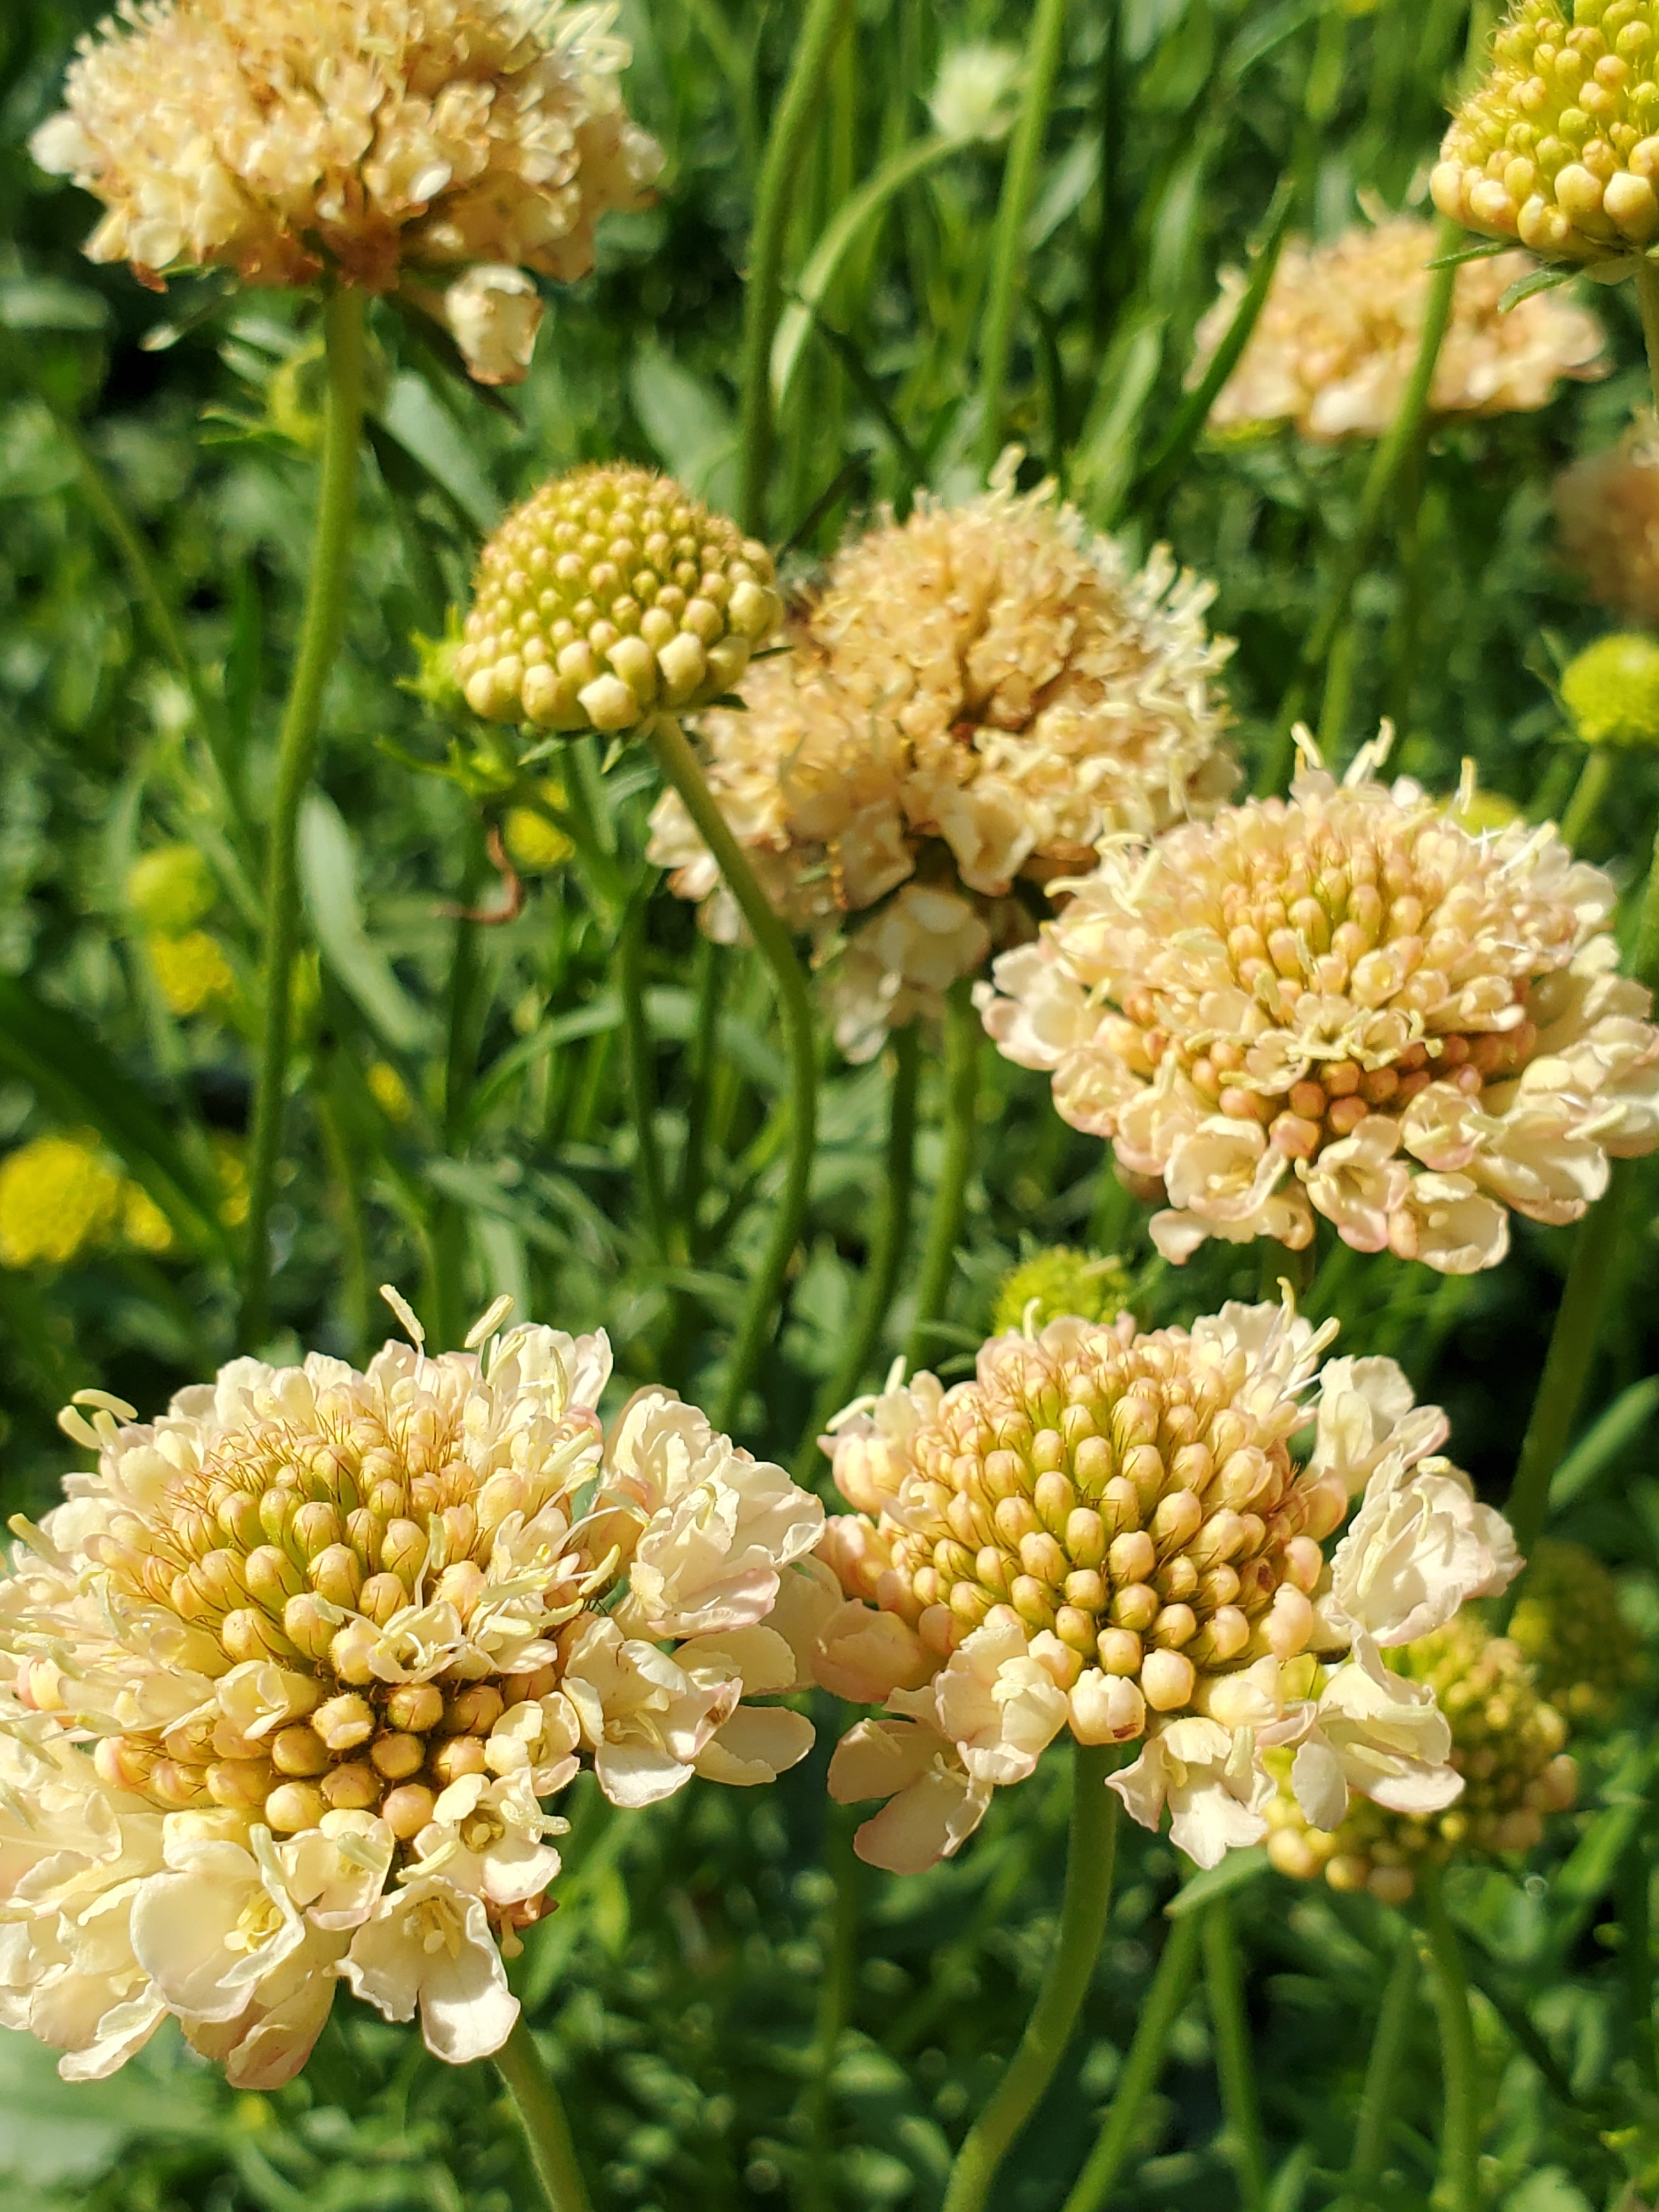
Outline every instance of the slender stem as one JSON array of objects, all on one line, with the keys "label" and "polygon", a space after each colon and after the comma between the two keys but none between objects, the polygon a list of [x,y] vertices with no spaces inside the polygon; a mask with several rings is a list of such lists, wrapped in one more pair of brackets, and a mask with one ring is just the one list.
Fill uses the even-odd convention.
[{"label": "slender stem", "polygon": [[1379,2012],[1363,2087],[1345,2201],[1353,2206],[1375,2207],[1376,2186],[1384,2168],[1393,2118],[1396,2084],[1411,2032],[1420,1974],[1420,1964],[1415,1943],[1407,1935],[1398,1943]]},{"label": "slender stem", "polygon": [[787,229],[801,167],[810,147],[813,118],[828,82],[834,48],[851,21],[854,0],[808,0],[790,72],[774,118],[758,179],[749,252],[741,373],[739,515],[744,528],[759,537],[766,534],[769,482],[775,434],[770,386],[770,354],[782,301],[782,270]]},{"label": "slender stem", "polygon": [[1561,838],[1569,849],[1577,852],[1585,833],[1592,825],[1613,776],[1613,761],[1610,748],[1597,745],[1588,751],[1569,802],[1559,821]]},{"label": "slender stem", "polygon": [[237,1335],[245,1347],[258,1345],[268,1328],[270,1265],[269,1227],[279,1153],[291,1041],[293,972],[298,947],[300,904],[296,857],[297,827],[301,805],[315,768],[323,694],[343,631],[348,567],[356,507],[358,447],[363,408],[367,331],[364,295],[343,286],[328,301],[325,320],[328,375],[319,500],[304,611],[291,684],[278,738],[276,784],[268,835],[262,952],[263,1024],[248,1150],[249,1190],[243,1297]]},{"label": "slender stem", "polygon": [[742,1413],[744,1400],[775,1327],[781,1288],[805,1220],[816,1137],[817,1072],[811,1004],[806,980],[787,929],[774,911],[706,782],[694,750],[677,722],[662,715],[649,724],[648,738],[665,777],[681,799],[713,856],[775,981],[784,1033],[790,1079],[787,1163],[770,1238],[752,1283],[714,1419],[716,1427],[729,1433]]},{"label": "slender stem", "polygon": [[1632,975],[1651,990],[1659,988],[1659,836],[1656,836],[1642,900],[1629,967]]},{"label": "slender stem", "polygon": [[1616,1884],[1623,1940],[1620,1954],[1632,2031],[1641,2080],[1651,2090],[1656,2080],[1653,2015],[1655,1994],[1650,1899],[1651,1871],[1644,1820],[1628,1843],[1620,1863]]},{"label": "slender stem", "polygon": [[807,2083],[803,2100],[808,2143],[796,2200],[805,2212],[832,2212],[837,2198],[833,2172],[835,2112],[831,2083],[836,2061],[850,2008],[857,1960],[859,1862],[852,1846],[852,1823],[841,1808],[831,1808],[825,1866],[835,1890],[827,1922],[824,1958]]},{"label": "slender stem", "polygon": [[979,2212],[988,2203],[1003,2156],[1040,2103],[1062,2057],[1091,1982],[1109,1913],[1119,1800],[1105,1782],[1116,1760],[1115,1747],[1078,1747],[1074,1753],[1066,1882],[1059,1926],[1040,1991],[1017,2049],[997,2087],[969,2130],[957,2154],[944,2200],[943,2212]]},{"label": "slender stem", "polygon": [[1228,1899],[1220,1896],[1200,1912],[1206,1984],[1224,2113],[1243,2212],[1261,2212],[1267,2186],[1267,2162],[1244,1996],[1242,1963]]},{"label": "slender stem", "polygon": [[1480,2198],[1478,2162],[1480,2130],[1476,2054],[1468,1975],[1459,1938],[1445,1907],[1439,1867],[1426,1863],[1418,1871],[1424,1922],[1435,1971],[1434,1991],[1440,2027],[1444,2109],[1440,2147],[1442,2185],[1449,2212],[1479,2212]]},{"label": "slender stem", "polygon": [[1659,414],[1659,268],[1644,254],[1635,258],[1635,285],[1656,414]]},{"label": "slender stem", "polygon": [[591,2200],[583,2180],[564,2109],[522,2014],[494,2059],[512,2100],[526,2136],[532,2165],[551,2212],[592,2212]]},{"label": "slender stem", "polygon": [[1190,1911],[1173,1920],[1138,2021],[1131,2045],[1097,2141],[1082,2172],[1065,2202],[1062,2212],[1101,2212],[1128,2157],[1143,2106],[1162,2072],[1171,2033],[1190,1988],[1198,1959],[1203,1915]]},{"label": "slender stem", "polygon": [[894,1060],[890,1101],[888,1137],[881,1207],[865,1263],[863,1293],[842,1358],[819,1393],[793,1471],[798,1482],[808,1485],[823,1466],[817,1439],[829,1420],[854,1395],[878,1347],[908,1242],[914,1188],[915,1143],[921,1052],[918,1029],[914,1023],[893,1034],[891,1047]]},{"label": "slender stem", "polygon": [[686,1111],[687,1128],[681,1166],[678,1211],[689,1243],[695,1241],[696,1224],[707,1179],[711,1095],[717,1060],[723,988],[728,966],[708,938],[699,935],[696,950],[696,1012],[691,1044],[690,1092]]},{"label": "slender stem", "polygon": [[1012,134],[990,250],[990,271],[980,350],[980,462],[988,476],[1001,451],[1004,392],[1012,347],[1015,308],[1024,256],[1024,234],[1042,155],[1064,39],[1067,0],[1036,0],[1027,52],[1026,78],[1021,110]]},{"label": "slender stem", "polygon": [[928,1356],[930,1325],[942,1317],[948,1302],[972,1169],[982,1033],[972,998],[972,981],[965,977],[952,983],[947,995],[945,1021],[944,1150],[930,1212],[906,1357],[913,1368]]},{"label": "slender stem", "polygon": [[645,927],[649,885],[639,890],[629,902],[617,942],[617,971],[629,1081],[629,1096],[635,1130],[638,1172],[653,1247],[659,1257],[666,1256],[669,1249],[670,1223],[663,1167],[655,1123],[658,1100],[654,1057],[645,1004]]}]

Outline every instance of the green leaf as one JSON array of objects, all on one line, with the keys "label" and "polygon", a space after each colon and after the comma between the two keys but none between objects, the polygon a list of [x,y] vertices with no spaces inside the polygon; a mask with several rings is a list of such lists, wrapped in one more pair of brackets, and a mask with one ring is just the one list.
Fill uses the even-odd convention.
[{"label": "green leaf", "polygon": [[1606,1468],[1645,1430],[1659,1406],[1659,1376],[1650,1376],[1629,1385],[1613,1400],[1560,1462],[1550,1481],[1548,1503],[1553,1513],[1576,1501],[1589,1490]]},{"label": "green leaf", "polygon": [[440,404],[424,377],[406,370],[395,377],[377,418],[385,431],[412,459],[481,537],[489,535],[499,520],[502,505],[452,415]]},{"label": "green leaf", "polygon": [[1208,1904],[1255,1881],[1268,1870],[1270,1864],[1264,1844],[1229,1852],[1218,1866],[1192,1876],[1164,1908],[1165,1917],[1178,1919],[1201,1909]]},{"label": "green leaf", "polygon": [[111,319],[107,304],[99,294],[59,278],[37,277],[10,280],[0,284],[0,323],[13,331],[100,331],[107,329]]},{"label": "green leaf", "polygon": [[396,1053],[406,1054],[435,1044],[435,1023],[404,992],[386,957],[368,937],[358,896],[356,854],[351,835],[337,808],[321,793],[312,792],[305,801],[300,823],[299,862],[305,902],[324,961],[386,1045]]},{"label": "green leaf", "polygon": [[1499,303],[1499,312],[1507,313],[1528,299],[1540,293],[1565,285],[1580,273],[1576,268],[1544,268],[1534,271],[1517,280],[1506,289]]},{"label": "green leaf", "polygon": [[726,507],[735,502],[738,440],[735,416],[713,384],[693,374],[658,343],[641,347],[629,371],[629,397],[653,447],[669,471],[692,492],[716,507]]},{"label": "green leaf", "polygon": [[1465,263],[1496,256],[1516,249],[1515,241],[1508,239],[1487,239],[1458,249],[1449,253],[1432,258],[1425,265],[1431,270],[1461,265]]}]

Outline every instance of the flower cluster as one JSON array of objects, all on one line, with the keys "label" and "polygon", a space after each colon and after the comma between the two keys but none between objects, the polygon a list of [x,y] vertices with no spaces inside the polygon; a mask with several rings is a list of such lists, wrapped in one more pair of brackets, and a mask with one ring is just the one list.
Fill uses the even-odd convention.
[{"label": "flower cluster", "polygon": [[1400,1653],[1402,1674],[1431,1688],[1452,1730],[1449,1762],[1465,1784],[1459,1798],[1445,1809],[1390,1808],[1379,1802],[1357,1802],[1334,1831],[1310,1823],[1294,1792],[1289,1763],[1281,1753],[1269,1761],[1281,1771],[1280,1794],[1268,1808],[1270,1858],[1281,1871],[1304,1880],[1321,1875],[1337,1890],[1366,1888],[1382,1903],[1401,1904],[1414,1892],[1414,1868],[1426,1860],[1443,1862],[1457,1850],[1499,1856],[1531,1851],[1542,1838],[1547,1815],[1570,1808],[1577,1795],[1577,1763],[1565,1749],[1568,1728],[1560,1712],[1543,1699],[1518,1644],[1495,1634],[1472,1613],[1461,1615]]},{"label": "flower cluster", "polygon": [[481,717],[568,732],[631,730],[658,708],[682,714],[733,688],[755,648],[775,631],[782,613],[767,550],[668,479],[642,467],[591,465],[553,479],[507,516],[482,551],[453,671],[470,708]]},{"label": "flower cluster", "polygon": [[[1504,1588],[1517,1565],[1507,1525],[1437,1451],[1448,1426],[1437,1407],[1414,1407],[1406,1379],[1388,1359],[1319,1361],[1335,1324],[1317,1332],[1286,1307],[1231,1305],[1184,1329],[1139,1334],[1130,1316],[1108,1326],[1067,1319],[984,1345],[973,1378],[946,1389],[926,1372],[851,1410],[828,1439],[837,1486],[856,1510],[829,1520],[820,1548],[848,1595],[817,1638],[817,1677],[837,1694],[886,1708],[842,1739],[829,1772],[838,1801],[889,1800],[858,1834],[860,1856],[896,1870],[914,1870],[955,1850],[983,1816],[994,1788],[1022,1781],[1063,1729],[1085,1743],[1144,1741],[1136,1762],[1111,1780],[1135,1818],[1155,1828],[1167,1805],[1176,1844],[1202,1866],[1264,1837],[1275,1784],[1265,1755],[1292,1748],[1294,1791],[1310,1822],[1338,1827],[1352,1792],[1403,1811],[1435,1812],[1458,1796],[1449,1731],[1428,1686],[1390,1671],[1382,1654],[1446,1623],[1464,1600]],[[1289,1445],[1311,1423],[1316,1442],[1300,1466]],[[1323,1550],[1358,1496],[1358,1509],[1331,1558]]]},{"label": "flower cluster", "polygon": [[1554,500],[1562,554],[1567,563],[1582,575],[1594,600],[1637,623],[1659,624],[1659,450],[1650,419],[1632,428],[1615,447],[1572,463],[1555,480]]},{"label": "flower cluster", "polygon": [[1659,85],[1652,0],[1614,0],[1607,6],[1571,0],[1519,0],[1495,37],[1491,70],[1453,118],[1431,180],[1434,203],[1444,216],[1480,233],[1516,239],[1547,258],[1595,264],[1623,261],[1659,234]]},{"label": "flower cluster", "polygon": [[166,1217],[142,1185],[124,1178],[108,1161],[94,1137],[75,1134],[38,1137],[15,1148],[0,1162],[0,1266],[15,1271],[41,1265],[65,1266],[94,1248],[116,1239],[137,1250],[153,1254],[168,1249],[173,1236]]},{"label": "flower cluster", "polygon": [[[1281,255],[1259,319],[1208,417],[1214,428],[1286,420],[1313,441],[1382,436],[1395,419],[1419,353],[1436,239],[1431,223],[1400,216],[1316,246],[1291,241]],[[1535,294],[1502,313],[1503,295],[1533,265],[1519,252],[1468,262],[1456,274],[1451,318],[1438,356],[1428,405],[1434,414],[1492,415],[1540,408],[1547,404],[1562,377],[1601,374],[1603,334],[1595,318],[1554,291]],[[1223,272],[1220,296],[1199,325],[1188,386],[1197,385],[1233,321],[1249,277],[1236,269]]]},{"label": "flower cluster", "polygon": [[[83,1392],[64,1425],[98,1456],[38,1529],[20,1521],[15,1572],[0,1588],[0,1648],[8,1655],[0,1735],[0,1884],[8,1936],[0,1960],[0,2019],[64,2050],[66,2076],[98,2077],[122,2063],[167,2014],[242,2087],[270,2087],[297,2072],[327,2016],[338,1979],[395,2020],[419,2013],[430,2049],[457,2063],[497,2049],[517,2017],[500,1953],[547,1909],[561,1823],[542,1808],[587,1759],[611,1802],[632,1808],[662,1800],[699,1772],[728,1783],[763,1782],[804,1755],[812,1731],[794,1711],[742,1702],[802,1680],[793,1644],[822,1603],[818,1581],[791,1565],[813,1547],[823,1510],[774,1467],[749,1458],[666,1392],[637,1394],[605,1444],[595,1406],[611,1369],[606,1340],[524,1326],[463,1354],[389,1344],[362,1373],[321,1356],[283,1370],[242,1358],[143,1425],[120,1401]],[[472,1334],[477,1346],[501,1318],[502,1300]]]},{"label": "flower cluster", "polygon": [[1642,1640],[1622,1613],[1617,1579],[1583,1546],[1557,1538],[1544,1538],[1535,1547],[1510,1621],[1507,1634],[1526,1659],[1539,1692],[1577,1729],[1608,1727],[1644,1674]]},{"label": "flower cluster", "polygon": [[1644,1153],[1659,1139],[1659,1030],[1650,1024],[1650,993],[1616,974],[1613,884],[1600,871],[1572,860],[1550,824],[1474,835],[1413,782],[1374,781],[1375,750],[1364,749],[1342,786],[1321,769],[1304,769],[1288,800],[1252,801],[1170,833],[1153,850],[1109,849],[1036,944],[1004,955],[981,996],[986,1025],[1009,1059],[1053,1072],[1054,1103],[1073,1125],[1113,1140],[1121,1169],[1170,1202],[1152,1222],[1158,1249],[1180,1262],[1208,1237],[1306,1246],[1322,1214],[1356,1250],[1393,1252],[1450,1273],[1493,1266],[1508,1249],[1508,1208],[1547,1224],[1576,1220],[1606,1187],[1609,1158]]},{"label": "flower cluster", "polygon": [[[835,982],[837,1040],[854,1060],[872,1056],[890,1029],[939,1009],[944,988],[1030,928],[1015,883],[1040,894],[1050,879],[1090,864],[1102,838],[1126,831],[1150,836],[1187,815],[1210,811],[1236,780],[1236,764],[1218,742],[1226,717],[1211,683],[1231,647],[1206,636],[1201,617],[1212,588],[1176,571],[1161,549],[1139,574],[1047,486],[1017,494],[1008,455],[987,494],[956,508],[922,499],[904,524],[887,521],[841,552],[792,627],[792,652],[758,664],[742,684],[743,708],[702,717],[705,767],[713,792],[777,908],[828,957],[848,932]],[[705,927],[725,941],[738,934],[738,914],[682,804],[670,793],[653,813],[651,858],[674,870],[672,889],[702,905]]]},{"label": "flower cluster", "polygon": [[36,131],[31,149],[42,168],[71,175],[107,209],[86,249],[94,261],[127,260],[146,283],[186,267],[220,264],[253,284],[304,285],[327,270],[376,292],[453,277],[443,309],[456,340],[482,381],[508,382],[523,374],[541,306],[525,270],[568,283],[592,268],[594,222],[606,209],[635,207],[660,165],[659,149],[624,113],[616,84],[629,49],[608,32],[611,7],[529,8],[520,0],[123,0],[119,13],[82,40],[68,76],[64,109]]}]

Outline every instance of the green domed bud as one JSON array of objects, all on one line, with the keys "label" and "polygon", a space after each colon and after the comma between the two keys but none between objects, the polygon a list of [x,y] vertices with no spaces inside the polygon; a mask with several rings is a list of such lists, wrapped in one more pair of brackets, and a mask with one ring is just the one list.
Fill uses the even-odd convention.
[{"label": "green domed bud", "polygon": [[993,1334],[1020,1333],[1028,1324],[1039,1329],[1059,1316],[1075,1316],[1097,1324],[1114,1321],[1128,1303],[1129,1278],[1116,1256],[1096,1256],[1076,1248],[1054,1247],[1037,1253],[1009,1273],[1000,1286],[993,1315]]},{"label": "green domed bud", "polygon": [[125,885],[128,903],[137,921],[149,931],[173,935],[188,931],[210,912],[216,901],[216,887],[206,859],[193,846],[178,842],[158,848],[139,857],[129,872]]},{"label": "green domed bud", "polygon": [[551,481],[507,517],[483,550],[455,668],[469,707],[484,720],[529,723],[554,731],[626,733],[659,710],[684,714],[731,690],[756,647],[776,630],[783,613],[769,554],[673,483],[641,467],[590,465]]},{"label": "green domed bud", "polygon": [[1583,1547],[1559,1539],[1543,1539],[1533,1550],[1510,1625],[1509,1635],[1530,1664],[1540,1693],[1576,1725],[1608,1725],[1642,1673],[1640,1639],[1621,1614],[1617,1581],[1606,1567]]},{"label": "green domed bud", "polygon": [[1573,717],[1578,736],[1587,744],[1642,749],[1659,745],[1659,641],[1640,634],[1615,634],[1598,640],[1571,661],[1561,679],[1562,696]]}]

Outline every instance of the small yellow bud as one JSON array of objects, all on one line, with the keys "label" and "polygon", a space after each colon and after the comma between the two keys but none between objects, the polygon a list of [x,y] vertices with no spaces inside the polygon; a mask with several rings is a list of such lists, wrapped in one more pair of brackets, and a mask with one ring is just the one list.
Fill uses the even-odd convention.
[{"label": "small yellow bud", "polygon": [[1586,744],[1639,749],[1659,745],[1659,640],[1637,634],[1614,634],[1601,638],[1577,655],[1562,676],[1561,690],[1580,738]]},{"label": "small yellow bud", "polygon": [[216,903],[216,886],[205,857],[191,845],[175,843],[155,848],[140,857],[129,870],[125,888],[128,905],[143,929],[172,936],[181,935],[204,919]]}]

